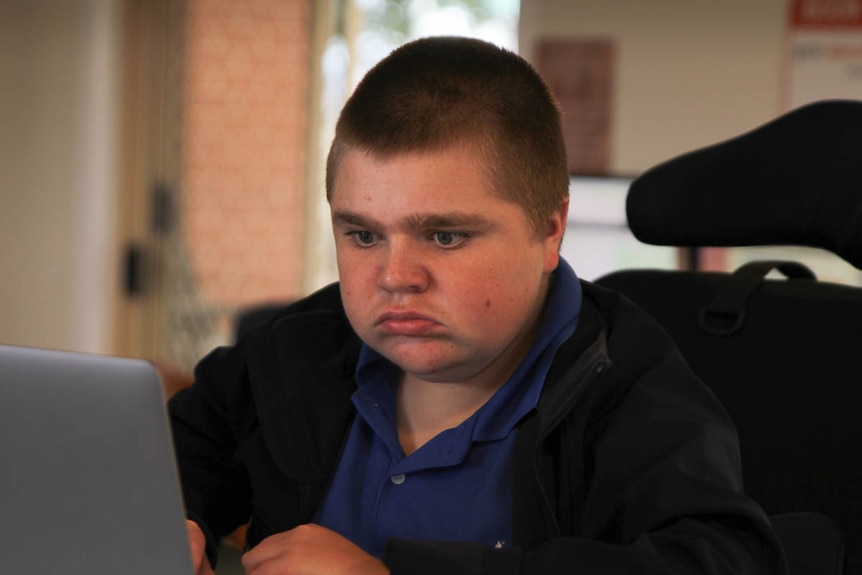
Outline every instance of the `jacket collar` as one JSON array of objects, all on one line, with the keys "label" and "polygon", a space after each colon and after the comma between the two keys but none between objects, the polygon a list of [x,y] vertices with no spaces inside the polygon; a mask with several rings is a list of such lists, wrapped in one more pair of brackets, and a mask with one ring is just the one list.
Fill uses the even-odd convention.
[{"label": "jacket collar", "polygon": [[333,285],[292,306],[269,326],[250,335],[241,344],[247,347],[249,377],[263,434],[277,466],[287,475],[302,483],[317,483],[327,477],[334,462],[354,411],[349,397],[355,388],[354,371],[360,347],[360,340],[350,327],[340,302],[337,285]]}]

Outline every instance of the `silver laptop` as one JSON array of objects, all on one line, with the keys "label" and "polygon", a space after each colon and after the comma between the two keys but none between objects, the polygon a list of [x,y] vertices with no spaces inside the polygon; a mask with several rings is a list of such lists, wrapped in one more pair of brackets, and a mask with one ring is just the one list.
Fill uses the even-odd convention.
[{"label": "silver laptop", "polygon": [[192,571],[184,520],[184,513],[161,384],[155,369],[149,362],[106,356],[0,345],[0,574],[128,575],[189,575]]}]

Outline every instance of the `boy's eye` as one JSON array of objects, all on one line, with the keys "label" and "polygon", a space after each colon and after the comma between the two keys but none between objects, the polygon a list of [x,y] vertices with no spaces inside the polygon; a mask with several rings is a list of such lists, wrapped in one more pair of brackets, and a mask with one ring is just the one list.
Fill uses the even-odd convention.
[{"label": "boy's eye", "polygon": [[467,239],[467,234],[458,232],[444,231],[441,231],[432,233],[432,236],[435,242],[442,247],[454,247],[460,244]]},{"label": "boy's eye", "polygon": [[358,245],[362,247],[366,247],[372,245],[375,241],[375,237],[373,233],[369,231],[365,230],[357,230],[349,233],[353,238],[354,242]]}]

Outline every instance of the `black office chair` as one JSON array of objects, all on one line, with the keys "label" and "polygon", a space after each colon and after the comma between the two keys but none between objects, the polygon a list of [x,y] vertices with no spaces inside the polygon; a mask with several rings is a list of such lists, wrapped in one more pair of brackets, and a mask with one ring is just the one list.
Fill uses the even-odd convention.
[{"label": "black office chair", "polygon": [[[730,273],[694,271],[620,270],[595,281],[625,294],[654,315],[678,343],[684,356],[725,405],[739,431],[745,488],[767,511],[785,545],[793,574],[826,573],[862,574],[862,385],[862,288],[818,280],[807,267],[795,261],[753,261]],[[826,249],[862,270],[862,101],[830,100],[803,106],[736,138],[682,155],[649,170],[633,182],[627,198],[627,217],[634,236],[644,243],[687,248],[774,245],[805,246]],[[773,269],[787,278],[766,278]]]}]

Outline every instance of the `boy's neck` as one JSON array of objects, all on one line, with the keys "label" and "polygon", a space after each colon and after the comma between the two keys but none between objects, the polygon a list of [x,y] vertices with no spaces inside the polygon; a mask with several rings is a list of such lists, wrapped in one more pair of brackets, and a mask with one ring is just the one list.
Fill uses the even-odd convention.
[{"label": "boy's neck", "polygon": [[409,455],[441,432],[458,426],[471,416],[492,397],[505,381],[489,382],[444,383],[423,381],[405,374],[399,384],[397,396],[397,410],[399,439],[405,454]]}]

